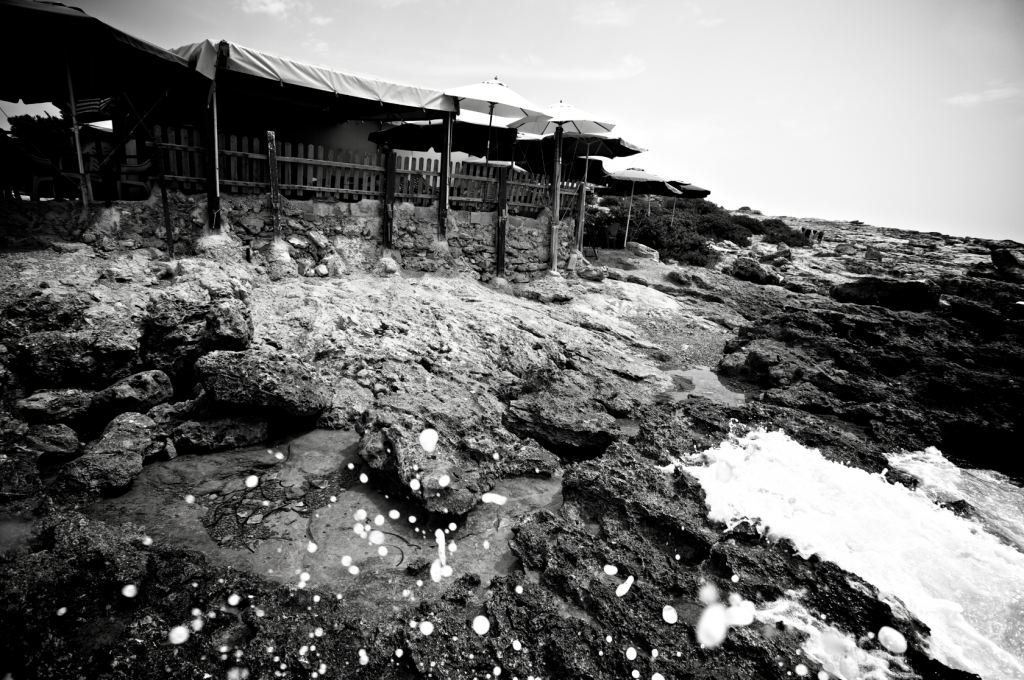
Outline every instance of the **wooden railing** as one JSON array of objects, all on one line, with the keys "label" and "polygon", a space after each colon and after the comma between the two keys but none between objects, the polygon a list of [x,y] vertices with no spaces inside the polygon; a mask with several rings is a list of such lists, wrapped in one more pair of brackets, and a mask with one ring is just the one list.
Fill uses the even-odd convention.
[{"label": "wooden railing", "polygon": [[[383,200],[385,196],[388,154],[368,154],[318,145],[277,141],[278,174],[281,194],[290,197],[357,201],[363,198]],[[218,137],[219,174],[222,193],[264,193],[270,190],[268,159],[264,139],[220,133]],[[155,145],[163,157],[165,177],[171,187],[187,191],[206,189],[206,152],[197,129],[185,126],[178,127],[157,125],[152,128]],[[457,210],[493,211],[498,208],[498,166],[467,162],[451,164],[450,207]],[[395,153],[395,198],[421,206],[431,205],[438,198],[441,179],[439,159],[416,158],[400,151]],[[512,169],[507,176],[507,205],[512,213],[541,210],[551,204],[549,177]],[[580,181],[563,181],[560,186],[563,218],[575,214],[578,202],[574,198],[579,190]]]}]

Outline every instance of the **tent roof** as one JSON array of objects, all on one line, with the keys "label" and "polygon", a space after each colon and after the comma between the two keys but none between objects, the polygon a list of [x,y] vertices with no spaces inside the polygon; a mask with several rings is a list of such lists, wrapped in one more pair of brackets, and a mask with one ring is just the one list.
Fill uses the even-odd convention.
[{"label": "tent roof", "polygon": [[188,62],[179,56],[146,41],[121,31],[78,9],[61,3],[36,0],[0,0],[0,24],[5,27],[4,40],[0,42],[0,58],[6,66],[0,82],[0,99],[30,103],[68,101],[67,68],[71,69],[76,99],[116,96],[136,83],[160,81],[186,75]]},{"label": "tent roof", "polygon": [[[383,80],[372,76],[342,71],[285,58],[259,51],[227,41],[216,43],[209,40],[171,49],[175,55],[183,58],[200,73],[212,79],[217,67],[230,71],[284,84],[288,84],[334,94],[416,109],[446,112],[456,110],[452,98],[437,90]],[[218,65],[218,56],[224,57]]]}]

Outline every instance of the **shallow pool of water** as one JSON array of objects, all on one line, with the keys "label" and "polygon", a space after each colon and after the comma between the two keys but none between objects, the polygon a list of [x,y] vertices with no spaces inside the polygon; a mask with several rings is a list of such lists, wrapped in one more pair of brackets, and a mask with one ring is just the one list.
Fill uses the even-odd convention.
[{"label": "shallow pool of water", "polygon": [[[127,494],[97,502],[86,512],[105,521],[142,523],[153,540],[201,550],[215,563],[256,572],[281,583],[330,589],[350,602],[376,607],[416,598],[421,588],[436,588],[429,574],[430,563],[439,557],[435,531],[443,531],[447,563],[452,567],[452,579],[470,572],[479,575],[485,588],[494,576],[511,572],[516,562],[508,546],[512,527],[522,516],[541,508],[558,509],[562,504],[561,477],[525,477],[501,480],[492,491],[508,499],[504,506],[482,503],[463,517],[424,513],[409,498],[389,492],[393,487],[358,457],[358,436],[350,432],[318,430],[265,447],[201,456],[187,456],[147,466]],[[202,520],[208,512],[225,513],[225,508],[237,514],[239,523],[258,522],[271,536],[224,545],[212,538]],[[250,489],[244,481],[254,475],[259,481]]]},{"label": "shallow pool of water", "polygon": [[658,398],[659,403],[678,403],[692,396],[704,397],[727,405],[736,406],[744,404],[747,398],[745,394],[731,390],[724,385],[713,371],[703,365],[691,369],[665,371],[675,384],[675,389],[662,393]]}]

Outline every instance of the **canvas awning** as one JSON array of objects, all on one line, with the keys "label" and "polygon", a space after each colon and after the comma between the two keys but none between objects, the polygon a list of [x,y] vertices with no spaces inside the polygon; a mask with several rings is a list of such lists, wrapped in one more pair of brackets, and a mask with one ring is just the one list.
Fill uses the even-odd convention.
[{"label": "canvas awning", "polygon": [[437,90],[393,82],[367,75],[346,72],[276,56],[227,41],[213,42],[209,40],[173,49],[171,53],[184,58],[196,71],[213,80],[218,69],[248,76],[283,85],[290,85],[330,94],[375,102],[383,109],[394,112],[396,107],[411,111],[432,112],[436,118],[436,112],[453,112],[457,110],[452,98]]},{"label": "canvas awning", "polygon": [[33,0],[0,0],[0,23],[4,28],[3,39],[0,43],[0,59],[5,67],[0,83],[0,100],[30,103],[52,102],[65,104],[68,100],[68,68],[71,72],[76,99],[113,97],[142,83],[164,91],[171,82],[187,74],[188,61],[179,56],[146,41],[118,30],[76,8],[59,3]]}]

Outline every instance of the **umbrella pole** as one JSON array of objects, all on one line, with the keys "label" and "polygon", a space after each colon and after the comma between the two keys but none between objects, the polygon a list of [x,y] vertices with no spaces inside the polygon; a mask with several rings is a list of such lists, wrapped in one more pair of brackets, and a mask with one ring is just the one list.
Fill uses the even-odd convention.
[{"label": "umbrella pole", "polygon": [[551,241],[550,245],[551,273],[557,273],[558,245],[558,235],[559,221],[561,164],[563,129],[561,123],[556,127],[555,136],[555,153],[551,180],[553,201],[550,227]]},{"label": "umbrella pole", "polygon": [[87,178],[85,172],[79,133],[79,127],[77,121],[76,105],[73,90],[70,63],[66,59],[66,69],[71,113],[80,179],[80,185],[83,207],[88,205],[89,201],[87,190]]},{"label": "umbrella pole", "polygon": [[676,209],[677,201],[678,199],[674,197],[673,200],[673,208],[672,215],[670,221],[670,229],[672,229],[674,225],[674,214]]},{"label": "umbrella pole", "polygon": [[627,217],[627,223],[625,231],[624,248],[628,242],[628,235],[631,216],[631,210],[632,206],[633,194],[635,187],[635,179],[631,184],[630,202]]},{"label": "umbrella pole", "polygon": [[581,195],[578,219],[577,250],[583,252],[583,246],[585,223],[586,193],[589,164],[589,146],[588,144],[584,176],[581,188]]},{"label": "umbrella pole", "polygon": [[[489,158],[491,138],[491,129],[493,121],[493,111],[495,104],[491,102],[489,106],[490,111],[487,136],[485,158],[485,174],[484,176],[489,178]],[[484,185],[487,187],[487,195],[485,196],[485,200],[489,198],[490,183],[489,182]]]}]

